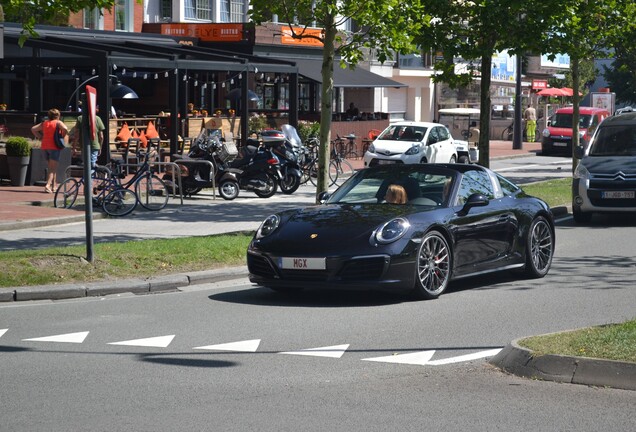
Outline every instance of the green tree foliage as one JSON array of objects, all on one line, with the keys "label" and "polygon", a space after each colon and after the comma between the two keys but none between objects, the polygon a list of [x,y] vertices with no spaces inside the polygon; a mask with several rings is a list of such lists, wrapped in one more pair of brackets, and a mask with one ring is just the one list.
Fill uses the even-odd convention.
[{"label": "green tree foliage", "polygon": [[[524,54],[528,52],[542,52],[542,42],[541,35],[549,30],[552,22],[552,10],[560,5],[559,1],[513,0],[474,0],[470,1],[456,0],[422,0],[425,12],[434,18],[428,22],[424,20],[417,39],[418,44],[424,48],[442,52],[444,60],[435,64],[438,74],[435,79],[447,83],[452,87],[463,86],[476,77],[481,77],[480,124],[482,130],[489,131],[491,102],[490,95],[492,56],[497,52],[508,50],[514,54]],[[489,137],[487,133],[481,133],[479,144],[480,155],[479,164],[489,167]],[[457,62],[468,65],[463,72],[457,73]]]},{"label": "green tree foliage", "polygon": [[[596,67],[594,59],[584,59],[579,62],[579,92],[584,95],[587,91],[587,89],[596,79],[599,73],[598,69]],[[550,87],[556,87],[558,88],[563,87],[574,88],[573,85],[572,69],[571,68],[564,73],[565,78],[563,79],[553,77],[548,79],[548,83]]]},{"label": "green tree foliage", "polygon": [[[404,2],[400,0],[380,0],[371,2],[355,0],[281,0],[273,2],[269,0],[252,0],[250,14],[252,20],[258,24],[269,21],[275,13],[280,22],[284,23],[293,38],[301,39],[310,38],[319,40],[323,45],[321,108],[319,161],[321,168],[318,179],[317,196],[328,188],[328,175],[330,132],[332,113],[333,87],[333,67],[335,59],[339,57],[341,67],[355,67],[369,52],[373,52],[380,61],[384,61],[392,57],[394,51],[405,52],[412,52],[414,48],[411,35],[415,34],[421,19],[428,21],[427,17],[418,8],[419,0]],[[343,31],[342,29],[349,19],[355,22],[354,31]],[[310,25],[322,29],[320,36],[306,31]]]},{"label": "green tree foliage", "polygon": [[68,22],[68,14],[78,12],[86,8],[110,9],[114,6],[115,0],[62,0],[58,1],[42,0],[2,0],[0,7],[0,21],[14,22],[22,24],[23,28],[23,32],[20,41],[22,43],[29,37],[37,36],[35,29],[35,24],[48,24],[57,25]]},{"label": "green tree foliage", "polygon": [[[634,42],[636,39],[636,23],[633,18],[624,23],[623,31],[617,34],[612,39],[612,45],[614,52],[614,61],[611,68],[604,67],[604,75],[612,91],[616,93],[616,98],[619,103],[623,103],[636,104],[636,45]],[[635,16],[636,4],[627,5],[627,16]]]}]

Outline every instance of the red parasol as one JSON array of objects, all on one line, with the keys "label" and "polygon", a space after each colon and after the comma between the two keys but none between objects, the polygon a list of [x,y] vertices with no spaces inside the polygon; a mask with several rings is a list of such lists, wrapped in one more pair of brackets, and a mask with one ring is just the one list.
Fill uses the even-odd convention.
[{"label": "red parasol", "polygon": [[543,89],[537,93],[537,95],[542,96],[554,96],[559,97],[568,96],[572,96],[572,89],[569,89],[571,93],[567,94],[569,93],[564,89],[558,88],[545,88],[547,89]]}]

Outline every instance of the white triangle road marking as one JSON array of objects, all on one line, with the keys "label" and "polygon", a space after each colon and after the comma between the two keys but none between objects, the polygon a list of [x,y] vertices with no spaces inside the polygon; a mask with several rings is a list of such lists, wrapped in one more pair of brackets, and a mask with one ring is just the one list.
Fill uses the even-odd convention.
[{"label": "white triangle road marking", "polygon": [[238,352],[256,352],[261,341],[260,339],[253,339],[255,340],[250,340],[235,342],[220,344],[204,346],[196,347],[192,349],[207,350],[235,351]]},{"label": "white triangle road marking", "polygon": [[144,347],[157,347],[166,348],[172,341],[175,335],[166,335],[168,336],[163,336],[132,340],[117,342],[113,342],[107,344],[111,345],[137,346]]},{"label": "white triangle road marking", "polygon": [[0,329],[0,337],[2,337],[8,330],[9,329]]},{"label": "white triangle road marking", "polygon": [[27,339],[23,339],[23,341],[51,342],[72,343],[82,343],[90,332],[86,331],[85,332],[81,332],[64,334],[44,337],[32,338]]},{"label": "white triangle road marking", "polygon": [[334,346],[314,348],[306,349],[298,351],[283,352],[279,352],[279,354],[298,355],[311,356],[324,357],[337,358],[341,358],[342,356],[348,348],[350,344],[343,344]]},{"label": "white triangle road marking", "polygon": [[371,358],[361,359],[365,361],[370,361],[392,363],[404,364],[421,365],[426,365],[434,355],[435,350],[431,350],[427,351],[424,351],[412,353],[387,356]]},{"label": "white triangle road marking", "polygon": [[503,349],[501,348],[494,349],[465,355],[450,358],[442,359],[428,362],[429,365],[444,365],[449,364],[469,361],[487,357],[493,356],[499,353]]}]

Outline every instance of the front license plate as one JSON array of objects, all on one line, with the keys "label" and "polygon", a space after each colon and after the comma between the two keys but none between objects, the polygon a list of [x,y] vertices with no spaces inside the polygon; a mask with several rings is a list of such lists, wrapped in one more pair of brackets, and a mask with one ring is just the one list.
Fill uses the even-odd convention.
[{"label": "front license plate", "polygon": [[636,196],[636,192],[634,191],[603,191],[601,195],[602,198],[609,199],[634,199]]},{"label": "front license plate", "polygon": [[298,257],[296,258],[284,257],[280,259],[279,265],[282,269],[303,270],[326,270],[326,258],[302,258]]},{"label": "front license plate", "polygon": [[386,164],[394,164],[394,161],[389,160],[385,160],[379,159],[378,162],[379,165]]},{"label": "front license plate", "polygon": [[556,147],[566,147],[567,145],[567,143],[563,142],[555,142],[552,144]]}]

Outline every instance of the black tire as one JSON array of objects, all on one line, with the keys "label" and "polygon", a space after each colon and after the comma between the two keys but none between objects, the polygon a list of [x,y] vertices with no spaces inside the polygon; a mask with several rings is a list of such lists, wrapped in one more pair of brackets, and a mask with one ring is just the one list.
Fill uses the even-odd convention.
[{"label": "black tire", "polygon": [[299,187],[301,183],[301,178],[292,174],[288,174],[282,178],[280,182],[280,186],[281,190],[284,194],[291,194],[295,192]]},{"label": "black tire", "polygon": [[222,180],[219,184],[219,194],[223,199],[228,200],[233,200],[238,197],[239,193],[239,186],[238,182],[234,180],[230,180],[226,179],[227,180]]},{"label": "black tire", "polygon": [[415,285],[413,291],[414,296],[419,299],[435,299],[445,291],[450,280],[452,264],[452,252],[448,243],[443,235],[437,231],[429,231],[422,239],[417,253],[415,269]]},{"label": "black tire", "polygon": [[542,278],[547,274],[551,266],[555,248],[554,233],[552,228],[546,219],[542,216],[538,216],[532,222],[529,229],[526,244],[526,263],[525,272],[528,278]]},{"label": "black tire", "polygon": [[592,213],[590,212],[585,212],[581,211],[580,207],[573,205],[573,217],[574,221],[578,224],[587,224],[591,222],[592,217]]},{"label": "black tire", "polygon": [[135,184],[135,191],[141,205],[148,210],[157,211],[166,207],[169,197],[169,191],[164,181],[157,176],[150,173],[147,174],[139,178]]},{"label": "black tire", "polygon": [[184,187],[183,188],[183,195],[186,196],[190,196],[198,194],[202,189],[203,188],[190,186],[186,186]]},{"label": "black tire", "polygon": [[59,185],[55,193],[54,200],[54,206],[58,208],[71,208],[75,203],[79,192],[80,184],[77,180],[71,177],[67,179]]},{"label": "black tire", "polygon": [[134,192],[128,189],[121,188],[112,191],[105,197],[102,205],[103,209],[108,215],[115,216],[125,216],[132,212],[136,207],[138,202],[138,198]]},{"label": "black tire", "polygon": [[278,183],[275,177],[269,173],[266,173],[266,174],[268,189],[266,192],[257,191],[257,190],[254,191],[257,196],[261,198],[268,198],[273,196],[277,191],[278,187]]},{"label": "black tire", "polygon": [[457,162],[456,157],[454,154],[452,157],[451,155],[451,158],[449,162],[451,164],[455,164]]},{"label": "black tire", "polygon": [[463,156],[459,156],[458,161],[459,164],[469,164],[470,162],[469,157],[465,155],[461,155]]}]

